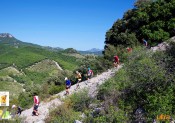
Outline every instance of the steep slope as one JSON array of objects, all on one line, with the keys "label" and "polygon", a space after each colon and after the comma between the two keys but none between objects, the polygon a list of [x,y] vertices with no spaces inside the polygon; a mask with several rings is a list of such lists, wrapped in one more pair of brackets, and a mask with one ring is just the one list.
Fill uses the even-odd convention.
[{"label": "steep slope", "polygon": [[[58,94],[54,96],[56,97],[61,97],[61,99],[57,98],[52,100],[48,102],[41,102],[41,103],[39,107],[39,111],[40,115],[38,116],[33,116],[31,115],[33,108],[28,109],[22,112],[22,113],[21,117],[25,119],[24,120],[23,122],[28,123],[44,123],[44,119],[48,116],[49,113],[49,109],[55,108],[55,107],[60,105],[64,102],[62,102],[65,97],[65,91],[61,92]],[[70,89],[70,94],[77,92],[83,89],[87,89],[89,90],[89,94],[90,96],[94,96],[96,95],[96,91],[99,85],[101,85],[103,83],[108,79],[112,77],[115,73],[115,72],[119,70],[122,66],[119,66],[118,69],[110,70],[108,70],[108,71],[101,74],[96,77],[93,78],[88,81],[81,82],[80,85],[79,83],[81,89],[80,89],[76,91],[75,92],[76,85],[73,85]]]}]

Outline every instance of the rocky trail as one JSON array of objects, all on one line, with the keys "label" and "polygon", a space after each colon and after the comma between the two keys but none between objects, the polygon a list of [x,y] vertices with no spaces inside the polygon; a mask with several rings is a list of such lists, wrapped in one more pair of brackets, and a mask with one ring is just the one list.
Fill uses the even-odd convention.
[{"label": "rocky trail", "polygon": [[[23,111],[21,115],[22,120],[23,118],[23,123],[44,123],[45,118],[49,115],[49,110],[54,108],[62,104],[63,103],[62,99],[64,99],[66,97],[65,92],[66,94],[65,90],[53,96],[53,99],[49,101],[45,102],[41,102],[39,107],[38,110],[40,115],[38,116],[32,116],[33,107],[32,109],[32,107],[29,109]],[[100,85],[110,78],[115,75],[115,72],[119,70],[122,66],[121,64],[118,68],[112,69],[107,70],[109,71],[104,72],[101,74],[94,77],[89,80],[84,81],[79,84],[80,88],[81,89],[75,90],[77,85],[76,84],[72,86],[71,87],[69,91],[70,93],[70,95],[76,92],[78,92],[83,89],[87,89],[89,94],[89,96],[94,97],[97,93],[97,89],[99,85]]]}]

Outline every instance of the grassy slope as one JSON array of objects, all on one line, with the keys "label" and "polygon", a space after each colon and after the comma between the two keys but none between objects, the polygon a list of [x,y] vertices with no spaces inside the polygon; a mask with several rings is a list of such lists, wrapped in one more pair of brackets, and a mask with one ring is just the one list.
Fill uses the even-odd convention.
[{"label": "grassy slope", "polygon": [[36,53],[32,51],[28,50],[30,48],[17,48],[17,49],[15,48],[11,48],[9,47],[10,50],[6,49],[6,52],[0,54],[1,60],[0,58],[0,63],[5,63],[11,65],[14,63],[16,63],[14,64],[20,68],[24,68],[30,65],[31,65],[36,62],[40,61],[46,58],[45,56],[41,55],[38,53]]},{"label": "grassy slope", "polygon": [[20,93],[21,92],[22,92],[23,87],[21,87],[23,86],[18,83],[14,82],[0,81],[0,86],[1,84],[0,89],[2,91],[9,91],[10,95],[10,98],[12,96],[13,97],[17,97]]},{"label": "grassy slope", "polygon": [[50,51],[40,48],[30,46],[26,47],[18,48],[14,48],[10,46],[5,46],[1,44],[0,47],[1,51],[0,49],[0,69],[4,68],[4,67],[12,65],[14,62],[15,64],[15,65],[21,69],[22,67],[22,69],[27,67],[30,66],[35,63],[43,60],[44,59],[51,59],[57,61],[63,69],[73,70],[74,69],[77,67],[78,63],[75,57],[66,55],[58,52],[54,52]]}]

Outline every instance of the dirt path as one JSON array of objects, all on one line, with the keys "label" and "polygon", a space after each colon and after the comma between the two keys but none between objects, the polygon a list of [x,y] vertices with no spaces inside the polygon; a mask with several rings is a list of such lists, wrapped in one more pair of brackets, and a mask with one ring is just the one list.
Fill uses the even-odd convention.
[{"label": "dirt path", "polygon": [[[60,98],[56,98],[50,101],[46,102],[41,102],[41,103],[38,109],[40,115],[38,116],[32,116],[32,112],[33,108],[28,109],[22,112],[21,117],[25,119],[24,120],[23,123],[44,123],[44,119],[49,115],[49,110],[58,106],[62,104],[62,99],[65,98],[65,91],[63,91],[55,95],[55,97],[61,97],[61,100]],[[80,85],[80,89],[79,89],[75,91],[76,85],[71,86],[70,90],[70,94],[74,93],[86,88],[89,92],[89,95],[93,97],[97,94],[97,90],[98,86],[105,82],[108,79],[115,75],[115,72],[123,66],[118,66],[118,68],[116,69],[111,69],[106,72],[101,73],[103,74],[98,75],[87,81],[82,82],[78,85]]]}]

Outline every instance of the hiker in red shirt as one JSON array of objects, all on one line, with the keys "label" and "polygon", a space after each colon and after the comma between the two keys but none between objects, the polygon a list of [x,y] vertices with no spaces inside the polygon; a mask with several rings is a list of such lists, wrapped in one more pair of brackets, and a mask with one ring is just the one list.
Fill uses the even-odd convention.
[{"label": "hiker in red shirt", "polygon": [[113,62],[114,67],[118,67],[119,63],[119,58],[116,54],[116,56],[114,56],[114,64]]},{"label": "hiker in red shirt", "polygon": [[128,53],[132,52],[132,48],[128,47],[126,48]]},{"label": "hiker in red shirt", "polygon": [[33,111],[33,115],[38,116],[39,115],[38,111],[39,103],[39,97],[35,95],[34,94],[33,100],[34,98],[34,106]]}]

